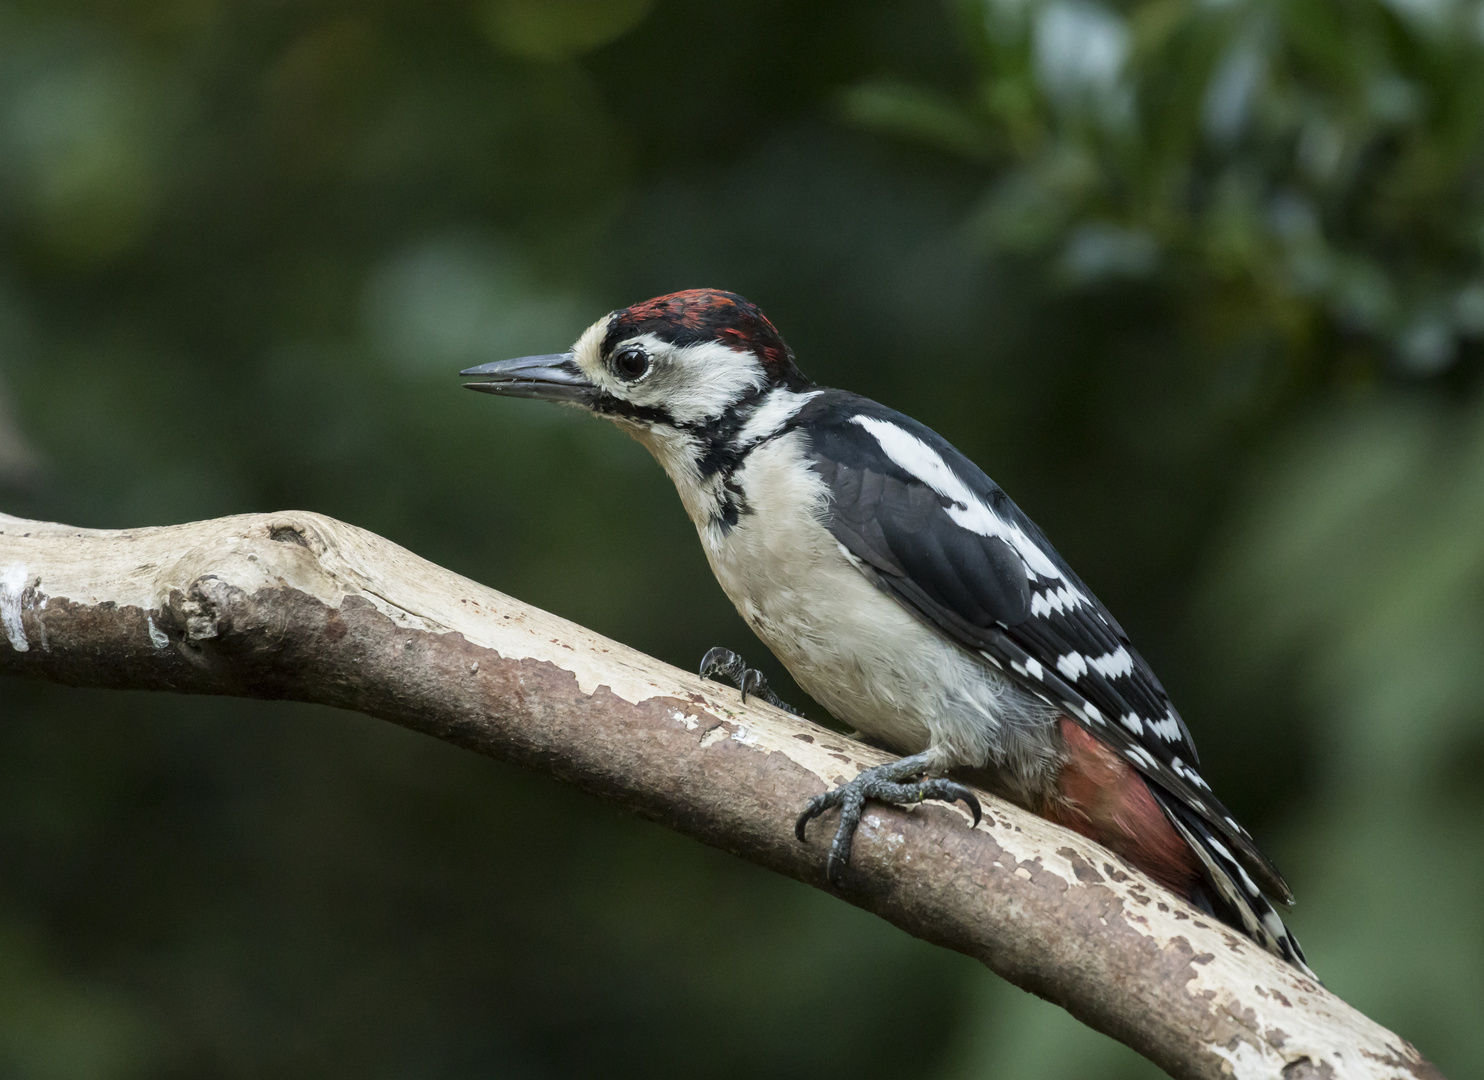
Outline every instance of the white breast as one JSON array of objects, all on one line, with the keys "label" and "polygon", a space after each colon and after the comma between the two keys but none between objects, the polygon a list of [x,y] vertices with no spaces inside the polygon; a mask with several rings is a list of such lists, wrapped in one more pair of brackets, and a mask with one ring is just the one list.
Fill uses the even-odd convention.
[{"label": "white breast", "polygon": [[1012,686],[976,656],[942,636],[871,582],[822,523],[829,495],[823,480],[807,464],[803,434],[791,431],[754,449],[733,476],[747,507],[734,527],[725,531],[707,512],[716,503],[702,491],[679,485],[717,579],[749,625],[785,665],[801,686],[841,721],[906,754],[933,748],[945,765],[983,765],[990,761],[1037,770],[1053,756],[1046,727],[1051,714]]}]

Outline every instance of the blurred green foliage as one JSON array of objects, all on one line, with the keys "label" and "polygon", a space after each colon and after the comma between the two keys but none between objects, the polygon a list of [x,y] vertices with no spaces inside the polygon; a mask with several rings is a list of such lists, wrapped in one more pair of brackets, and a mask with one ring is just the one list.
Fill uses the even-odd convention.
[{"label": "blurred green foliage", "polygon": [[[687,667],[711,644],[736,646],[789,686],[716,589],[669,484],[638,447],[605,426],[549,407],[461,393],[454,372],[479,361],[560,347],[606,309],[679,287],[732,287],[766,307],[811,375],[902,407],[948,435],[1011,491],[1127,625],[1188,716],[1212,783],[1285,867],[1300,899],[1292,922],[1330,986],[1463,1077],[1484,1067],[1481,869],[1484,865],[1484,401],[1479,400],[1481,11],[1473,0],[1222,0],[746,3],[667,0],[388,0],[267,4],[230,0],[0,0],[0,489],[6,511],[94,526],[145,525],[292,506],[336,514],[458,570]],[[546,781],[355,716],[292,705],[79,692],[9,680],[0,696],[0,1077],[813,1075],[897,1071],[944,1077],[1149,1077],[1149,1065],[1055,1010],[826,896],[745,866]]]},{"label": "blurred green foliage", "polygon": [[990,250],[1046,253],[1072,283],[1095,283],[1118,277],[1157,279],[1217,341],[1278,347],[1301,368],[1382,367],[1428,376],[1451,366],[1461,345],[1484,336],[1484,188],[1484,8],[1453,0],[1137,0],[1113,8],[1082,0],[959,0],[961,21],[982,73],[971,93],[954,96],[888,80],[858,84],[846,96],[847,111],[863,124],[917,138],[988,165],[995,176],[970,225]]}]

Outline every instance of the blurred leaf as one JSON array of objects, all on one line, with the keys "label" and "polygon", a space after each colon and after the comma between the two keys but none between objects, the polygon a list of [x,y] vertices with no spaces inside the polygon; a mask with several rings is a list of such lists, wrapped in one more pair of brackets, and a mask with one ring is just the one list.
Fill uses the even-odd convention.
[{"label": "blurred leaf", "polygon": [[565,60],[584,54],[618,39],[642,22],[652,8],[653,0],[482,0],[480,18],[493,43],[512,54],[539,60]]},{"label": "blurred leaf", "polygon": [[858,84],[845,92],[841,98],[842,113],[847,120],[886,134],[909,138],[970,159],[989,160],[995,150],[995,137],[989,126],[960,104],[947,96],[900,83],[875,82]]},{"label": "blurred leaf", "polygon": [[[1202,292],[1226,292],[1243,280],[1252,324],[1284,351],[1299,384],[1329,365],[1310,335],[1293,336],[1294,304],[1314,309],[1299,324],[1324,323],[1367,344],[1371,366],[1421,377],[1442,373],[1480,332],[1438,298],[1456,294],[1478,275],[1484,189],[1484,41],[1470,5],[1420,1],[1390,8],[1384,0],[1300,0],[1275,6],[1252,0],[1215,5],[1198,0],[1139,0],[1115,8],[1081,0],[964,0],[965,29],[982,63],[978,88],[961,98],[967,117],[936,100],[932,110],[855,110],[858,123],[958,148],[966,159],[991,162],[989,212],[975,216],[971,229],[1005,251],[1036,251],[1069,282],[1083,288],[1161,268],[1165,287],[1199,309]],[[1049,161],[1085,160],[1085,183],[1058,183]],[[945,115],[960,132],[987,126],[989,136],[943,138]],[[988,144],[1009,150],[1009,168],[984,153]]]},{"label": "blurred leaf", "polygon": [[59,977],[54,960],[41,954],[36,942],[14,925],[0,928],[0,1074],[38,1080],[114,1080],[148,1075],[151,1069],[167,1064],[144,1017],[111,994]]},{"label": "blurred leaf", "polygon": [[7,89],[0,101],[0,182],[16,193],[16,207],[42,256],[63,265],[90,268],[118,257],[141,239],[151,226],[166,194],[162,160],[188,111],[183,89],[151,75],[142,64],[82,35],[63,32],[0,44],[0,87]]}]

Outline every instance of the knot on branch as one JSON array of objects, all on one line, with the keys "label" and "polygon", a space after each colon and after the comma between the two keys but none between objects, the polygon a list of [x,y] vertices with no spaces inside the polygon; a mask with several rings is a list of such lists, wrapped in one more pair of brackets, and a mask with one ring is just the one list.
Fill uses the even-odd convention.
[{"label": "knot on branch", "polygon": [[1282,1080],[1331,1080],[1335,1075],[1334,1069],[1329,1062],[1321,1062],[1317,1067],[1310,1057],[1305,1056],[1292,1061],[1282,1069]]},{"label": "knot on branch", "polygon": [[226,582],[216,575],[207,573],[197,578],[184,589],[173,589],[161,617],[189,648],[199,652],[205,642],[226,638],[234,629],[233,611],[239,610],[246,596],[243,590]]}]

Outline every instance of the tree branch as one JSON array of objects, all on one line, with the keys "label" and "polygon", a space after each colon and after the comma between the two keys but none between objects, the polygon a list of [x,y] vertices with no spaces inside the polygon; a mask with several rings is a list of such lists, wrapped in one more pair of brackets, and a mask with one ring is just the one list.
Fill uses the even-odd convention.
[{"label": "tree branch", "polygon": [[[376,535],[316,514],[287,513],[233,517],[165,528],[99,531],[0,517],[0,672],[76,685],[291,699],[349,708],[548,773],[705,842],[822,889],[828,828],[815,830],[807,847],[793,838],[793,820],[806,800],[887,756],[763,704],[740,705],[738,695],[433,565]],[[1232,931],[1210,920],[1095,844],[984,794],[985,822],[973,830],[962,810],[932,803],[908,812],[873,804],[860,827],[842,897],[917,936],[961,952],[1140,1052],[1177,1078],[1440,1078],[1413,1047]]]}]

